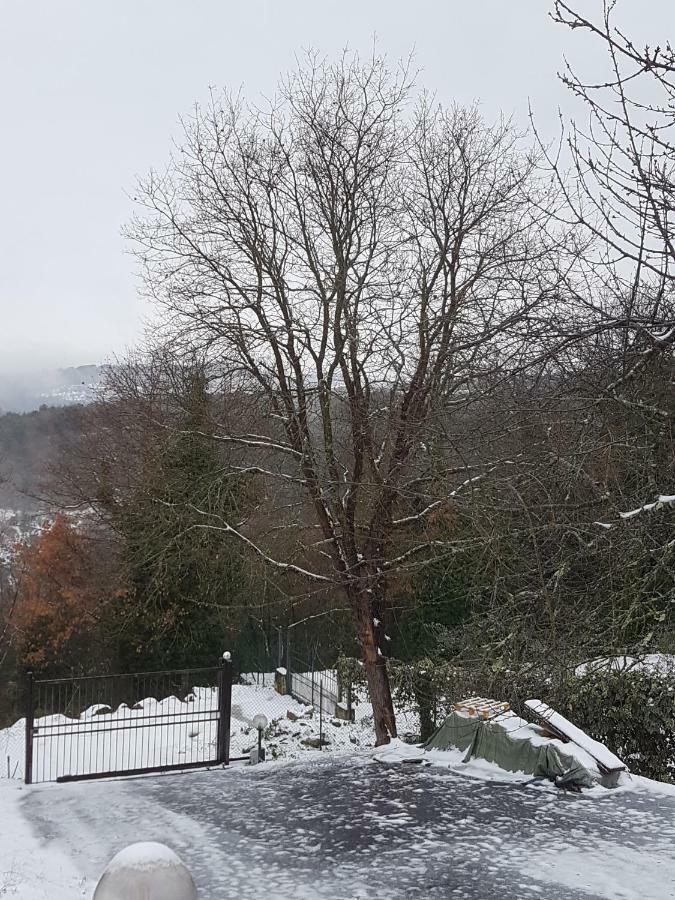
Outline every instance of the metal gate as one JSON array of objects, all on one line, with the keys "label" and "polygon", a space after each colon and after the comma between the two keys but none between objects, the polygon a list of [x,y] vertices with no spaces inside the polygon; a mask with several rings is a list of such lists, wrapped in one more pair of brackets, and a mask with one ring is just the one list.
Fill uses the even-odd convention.
[{"label": "metal gate", "polygon": [[25,780],[26,784],[52,781],[59,782],[229,764],[232,697],[232,664],[229,654],[225,654],[221,667],[101,676],[38,680],[28,673],[26,688]]}]

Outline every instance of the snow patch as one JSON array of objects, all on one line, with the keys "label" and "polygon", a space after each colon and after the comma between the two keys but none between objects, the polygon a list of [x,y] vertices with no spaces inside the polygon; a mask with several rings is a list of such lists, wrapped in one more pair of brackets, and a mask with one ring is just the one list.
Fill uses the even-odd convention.
[{"label": "snow patch", "polygon": [[575,674],[580,677],[589,673],[605,671],[614,672],[638,672],[651,675],[675,676],[675,655],[655,653],[642,655],[638,657],[626,656],[599,658],[579,665],[575,670]]},{"label": "snow patch", "polygon": [[75,866],[68,858],[52,845],[45,845],[36,838],[23,816],[20,807],[22,789],[16,783],[0,782],[0,896],[20,900],[73,900],[78,897],[90,897],[93,885]]}]

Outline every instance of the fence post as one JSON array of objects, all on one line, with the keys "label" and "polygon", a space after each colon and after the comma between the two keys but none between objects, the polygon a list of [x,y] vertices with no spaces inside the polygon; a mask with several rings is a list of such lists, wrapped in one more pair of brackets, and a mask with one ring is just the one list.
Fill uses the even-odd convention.
[{"label": "fence post", "polygon": [[25,718],[26,722],[25,731],[25,764],[24,780],[27,785],[32,784],[33,754],[34,719],[33,684],[33,672],[29,670],[26,674],[26,693]]},{"label": "fence post", "polygon": [[286,661],[287,693],[292,694],[292,668],[291,645],[291,632],[290,627],[286,627]]},{"label": "fence post", "polygon": [[217,763],[229,766],[230,746],[230,734],[232,699],[232,661],[230,652],[226,651],[223,655],[222,669],[219,674],[218,717],[217,748]]},{"label": "fence post", "polygon": [[314,662],[312,662],[311,675],[311,705],[314,706],[314,701],[315,679]]},{"label": "fence post", "polygon": [[352,683],[350,679],[347,684],[347,709],[349,721],[352,721]]},{"label": "fence post", "polygon": [[319,749],[322,750],[323,744],[323,680],[320,680],[319,691],[320,724],[319,745]]}]

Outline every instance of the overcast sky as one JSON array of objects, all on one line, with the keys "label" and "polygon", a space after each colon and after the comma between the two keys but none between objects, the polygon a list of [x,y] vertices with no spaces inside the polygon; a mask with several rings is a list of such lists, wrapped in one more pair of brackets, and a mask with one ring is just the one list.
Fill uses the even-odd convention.
[{"label": "overcast sky", "polygon": [[[553,135],[558,105],[569,111],[570,101],[556,77],[564,52],[587,69],[598,66],[597,46],[549,21],[550,0],[270,0],[0,0],[0,99],[2,114],[0,153],[0,372],[100,362],[139,341],[148,311],[138,299],[133,260],[126,253],[119,229],[129,218],[132,205],[125,192],[132,191],[136,175],[165,162],[180,113],[205,96],[209,85],[241,87],[249,98],[272,93],[278,74],[293,66],[294,54],[310,46],[332,56],[345,46],[367,50],[376,34],[379,49],[395,59],[415,49],[421,82],[445,101],[480,101],[488,118],[503,110],[525,123],[529,98],[543,132]],[[675,3],[671,0],[620,0],[623,22],[640,40],[675,37]],[[577,0],[583,11],[599,8],[597,0]]]}]

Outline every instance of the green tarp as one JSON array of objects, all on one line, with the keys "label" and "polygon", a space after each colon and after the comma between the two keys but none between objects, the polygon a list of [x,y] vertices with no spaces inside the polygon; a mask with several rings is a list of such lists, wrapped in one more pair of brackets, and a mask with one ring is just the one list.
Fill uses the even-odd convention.
[{"label": "green tarp", "polygon": [[487,721],[452,712],[424,745],[424,750],[446,750],[453,748],[465,751],[464,762],[472,758],[480,758],[493,763],[506,770],[554,780],[560,786],[574,786],[588,787],[605,782],[586,753],[575,745],[547,738],[539,727],[531,724],[512,713],[506,713]]}]

